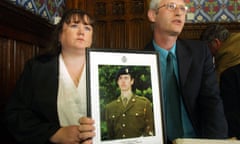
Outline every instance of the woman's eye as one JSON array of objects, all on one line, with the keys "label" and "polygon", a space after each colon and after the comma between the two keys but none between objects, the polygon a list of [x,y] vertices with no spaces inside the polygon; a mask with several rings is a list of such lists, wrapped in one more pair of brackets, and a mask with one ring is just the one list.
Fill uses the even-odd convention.
[{"label": "woman's eye", "polygon": [[71,24],[70,27],[75,28],[79,27],[78,26],[77,24]]},{"label": "woman's eye", "polygon": [[83,28],[87,31],[91,31],[91,27],[90,26],[86,26]]}]

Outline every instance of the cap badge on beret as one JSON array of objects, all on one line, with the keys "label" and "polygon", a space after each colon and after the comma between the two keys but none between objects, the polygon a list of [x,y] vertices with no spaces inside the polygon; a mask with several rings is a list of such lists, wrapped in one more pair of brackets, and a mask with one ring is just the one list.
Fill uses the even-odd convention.
[{"label": "cap badge on beret", "polygon": [[125,70],[126,73],[129,73],[129,71],[127,67]]}]

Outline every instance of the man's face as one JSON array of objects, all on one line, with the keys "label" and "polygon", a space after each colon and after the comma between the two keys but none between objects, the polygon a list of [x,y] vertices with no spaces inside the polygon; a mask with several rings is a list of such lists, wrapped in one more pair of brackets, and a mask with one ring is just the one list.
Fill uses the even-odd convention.
[{"label": "man's face", "polygon": [[216,39],[212,40],[211,42],[209,42],[208,46],[213,56],[215,56],[217,52],[220,47],[222,42],[218,39]]},{"label": "man's face", "polygon": [[157,33],[166,34],[176,36],[178,36],[181,32],[183,28],[185,21],[187,10],[185,10],[186,5],[185,4],[183,0],[162,0],[159,4],[158,9],[156,9],[154,13],[152,18],[148,18],[150,19],[150,21],[154,22],[154,28]]},{"label": "man's face", "polygon": [[117,82],[119,87],[121,91],[126,91],[131,90],[132,84],[133,86],[134,81],[129,74],[123,74],[119,76]]}]

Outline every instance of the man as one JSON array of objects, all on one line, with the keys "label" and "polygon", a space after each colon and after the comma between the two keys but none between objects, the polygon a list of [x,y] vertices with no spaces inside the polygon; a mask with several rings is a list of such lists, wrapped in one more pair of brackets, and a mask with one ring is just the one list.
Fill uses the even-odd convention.
[{"label": "man", "polygon": [[208,45],[213,56],[215,56],[217,52],[220,47],[221,43],[228,39],[230,35],[230,32],[223,26],[216,24],[214,24],[209,26],[201,33],[200,38],[202,40],[207,41]]},{"label": "man", "polygon": [[223,100],[224,108],[226,116],[228,122],[229,132],[229,137],[236,137],[240,140],[240,104],[239,106],[240,98],[240,48],[239,50],[240,42],[240,33],[231,33],[222,25],[215,24],[207,27],[202,33],[200,38],[208,43],[209,47],[212,51],[212,55],[214,56],[215,60],[215,64],[220,86],[221,96]]},{"label": "man", "polygon": [[153,115],[151,103],[146,97],[142,96],[138,96],[133,93],[132,88],[134,81],[133,75],[131,70],[130,67],[122,67],[118,72],[116,76],[116,80],[118,85],[121,92],[120,96],[115,100],[106,105],[105,111],[105,115],[107,124],[108,132],[109,139],[113,139],[130,138],[142,136],[150,136],[154,135],[153,122]]},{"label": "man", "polygon": [[[149,19],[152,24],[153,32],[153,40],[147,45],[145,49],[158,51],[160,55],[160,62],[163,88],[163,92],[165,107],[166,125],[167,137],[170,142],[177,138],[227,138],[227,125],[223,109],[222,101],[219,95],[219,90],[210,52],[207,46],[203,43],[199,41],[189,40],[177,40],[177,39],[183,28],[187,11],[187,8],[183,0],[151,0],[149,5],[148,16]],[[169,65],[173,65],[172,70],[167,72]],[[174,74],[172,76],[168,76],[170,72]],[[174,86],[174,89],[168,89]],[[175,116],[178,114],[177,119]],[[170,78],[173,81],[169,81]]]},{"label": "man", "polygon": [[223,72],[227,69],[233,66],[240,64],[240,51],[239,47],[240,43],[240,33],[230,33],[228,30],[228,29],[221,25],[215,24],[207,27],[202,33],[200,37],[201,40],[207,41],[209,47],[211,51],[214,58],[216,69],[218,77],[219,79],[222,72]]}]

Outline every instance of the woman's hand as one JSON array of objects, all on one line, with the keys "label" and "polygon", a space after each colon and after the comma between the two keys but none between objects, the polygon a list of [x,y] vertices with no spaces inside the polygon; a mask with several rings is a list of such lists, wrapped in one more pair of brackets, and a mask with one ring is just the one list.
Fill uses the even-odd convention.
[{"label": "woman's hand", "polygon": [[92,140],[91,140],[95,135],[95,131],[94,133],[95,127],[92,125],[94,124],[94,120],[90,119],[92,118],[85,117],[83,117],[79,119],[80,126],[79,127],[80,134],[79,137],[82,143],[85,144],[89,144],[89,142],[92,143]]},{"label": "woman's hand", "polygon": [[90,144],[92,143],[92,139],[95,135],[95,131],[94,133],[95,127],[92,125],[94,124],[94,120],[90,119],[92,118],[83,117],[79,119],[79,124],[81,125],[76,125],[63,127],[58,130],[50,139],[51,142],[61,144],[80,144],[78,143],[85,144]]}]

